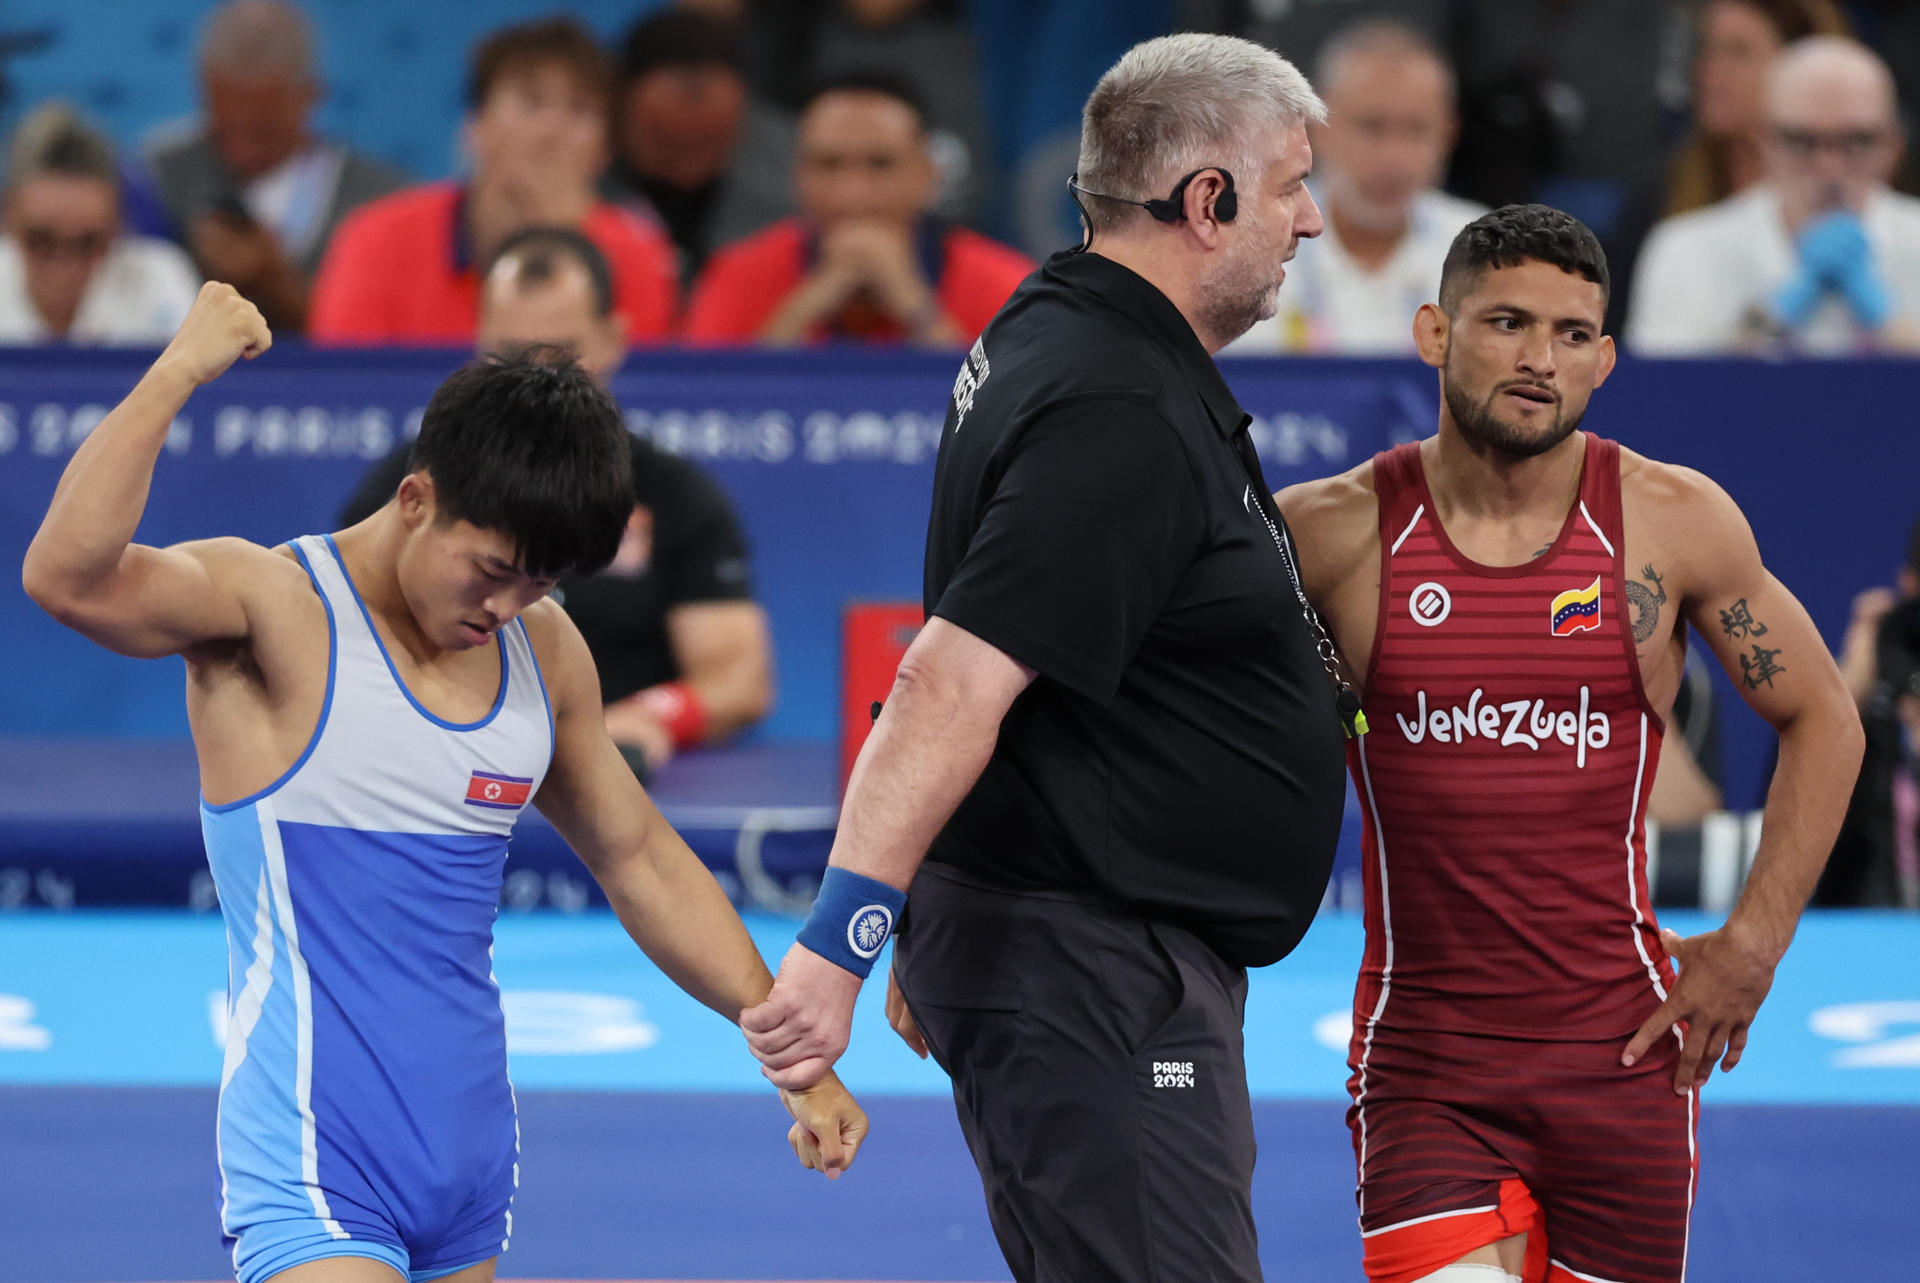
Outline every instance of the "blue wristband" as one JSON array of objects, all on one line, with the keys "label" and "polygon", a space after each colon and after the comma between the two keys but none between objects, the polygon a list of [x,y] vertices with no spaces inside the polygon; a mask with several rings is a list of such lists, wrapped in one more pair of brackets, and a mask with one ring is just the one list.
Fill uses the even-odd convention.
[{"label": "blue wristband", "polygon": [[906,894],[880,881],[837,867],[829,867],[824,873],[812,910],[798,937],[798,943],[864,980],[870,972],[875,959],[891,934],[899,913],[907,901]]}]

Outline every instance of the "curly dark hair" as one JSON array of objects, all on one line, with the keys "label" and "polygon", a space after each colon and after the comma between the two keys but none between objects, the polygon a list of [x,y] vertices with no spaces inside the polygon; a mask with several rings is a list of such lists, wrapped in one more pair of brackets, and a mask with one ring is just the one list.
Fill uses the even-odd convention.
[{"label": "curly dark hair", "polygon": [[1440,306],[1451,317],[1456,315],[1459,304],[1489,269],[1512,267],[1531,261],[1545,262],[1600,285],[1604,302],[1611,289],[1605,253],[1593,232],[1577,218],[1542,204],[1505,205],[1466,225],[1452,242],[1443,265],[1439,295]]}]

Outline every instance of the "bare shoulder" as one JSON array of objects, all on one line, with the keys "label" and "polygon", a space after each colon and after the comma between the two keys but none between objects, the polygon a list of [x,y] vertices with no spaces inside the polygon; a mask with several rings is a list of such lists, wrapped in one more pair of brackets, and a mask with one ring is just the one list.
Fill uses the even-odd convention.
[{"label": "bare shoulder", "polygon": [[577,655],[587,654],[585,642],[576,625],[561,606],[549,597],[537,601],[526,608],[520,616],[536,655],[543,665],[568,663]]},{"label": "bare shoulder", "polygon": [[237,537],[218,537],[172,545],[162,555],[191,561],[213,591],[237,604],[246,621],[245,635],[203,638],[178,650],[191,669],[204,674],[239,666],[253,672],[284,677],[301,670],[313,659],[312,646],[324,646],[326,607],[291,545],[268,547]]},{"label": "bare shoulder", "polygon": [[1716,481],[1697,470],[1648,458],[1623,448],[1621,465],[1622,505],[1629,541],[1650,558],[1680,571],[1679,588],[1688,596],[1759,559],[1750,525],[1734,500]]},{"label": "bare shoulder", "polygon": [[304,579],[297,555],[290,544],[268,547],[237,536],[221,536],[185,542],[172,546],[176,550],[191,556],[211,568],[272,576],[282,575],[289,570]]},{"label": "bare shoulder", "polygon": [[1345,569],[1370,553],[1378,542],[1378,500],[1372,459],[1346,472],[1286,487],[1274,496],[1301,546],[1303,560],[1335,571]]},{"label": "bare shoulder", "polygon": [[169,551],[187,556],[200,564],[211,578],[245,602],[256,600],[277,600],[288,594],[313,596],[309,578],[290,545],[269,547],[238,537],[226,536],[186,542],[172,546]]},{"label": "bare shoulder", "polygon": [[1719,488],[1705,474],[1691,468],[1646,456],[1623,445],[1619,447],[1621,481],[1623,498],[1628,502],[1669,504],[1695,497],[1704,487]]},{"label": "bare shoulder", "polygon": [[1377,494],[1374,482],[1374,462],[1370,459],[1346,472],[1289,486],[1276,493],[1275,498],[1291,526],[1324,525],[1339,527],[1377,519]]},{"label": "bare shoulder", "polygon": [[561,606],[548,597],[527,607],[521,615],[532,648],[556,707],[583,690],[589,690],[597,707],[598,697],[598,674],[590,651],[576,624]]},{"label": "bare shoulder", "polygon": [[1621,447],[1621,482],[1623,507],[1630,527],[1652,534],[1663,543],[1723,534],[1750,537],[1744,516],[1729,494],[1714,480],[1696,469],[1656,460]]}]

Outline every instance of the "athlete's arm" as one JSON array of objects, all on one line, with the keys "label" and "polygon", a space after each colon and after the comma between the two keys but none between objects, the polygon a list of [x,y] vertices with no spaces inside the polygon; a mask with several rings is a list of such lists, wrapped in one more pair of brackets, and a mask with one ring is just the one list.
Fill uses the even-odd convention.
[{"label": "athlete's arm", "polygon": [[226,284],[206,283],[176,336],[127,397],[93,430],[68,464],[22,566],[22,583],[28,595],[57,619],[111,650],[136,657],[168,656],[205,641],[245,637],[249,629],[243,594],[248,560],[273,554],[238,539],[211,540],[162,549],[131,543],[147,502],[153,470],[171,423],[195,388],[219,376],[239,357],[257,357],[271,346],[271,334],[256,308]]},{"label": "athlete's arm", "polygon": [[535,607],[525,616],[539,653],[555,719],[554,758],[534,802],[575,851],[605,891],[620,921],[641,949],[684,991],[730,1020],[765,996],[773,980],[733,907],[711,874],[661,816],[605,732],[595,666],[580,632],[558,607]]},{"label": "athlete's arm", "polygon": [[1681,578],[1681,612],[1712,650],[1747,703],[1777,730],[1780,758],[1765,806],[1762,839],[1742,894],[1723,928],[1684,940],[1665,931],[1662,939],[1681,966],[1680,978],[1667,1002],[1645,1023],[1625,1051],[1634,1060],[1678,1021],[1688,1024],[1675,1090],[1703,1083],[1723,1054],[1728,1070],[1739,1061],[1751,1020],[1770,988],[1773,976],[1833,846],[1861,762],[1864,740],[1857,711],[1825,644],[1801,604],[1764,567],[1748,523],[1728,495],[1709,479],[1685,469],[1663,468],[1653,484],[1673,490],[1658,505],[1658,546],[1672,549]]},{"label": "athlete's arm", "polygon": [[[932,842],[985,770],[1008,710],[1037,674],[995,646],[939,616],[929,619],[900,662],[894,685],[851,774],[829,864],[906,891]],[[825,1073],[849,1045],[851,1013],[862,978],[797,942],[781,963],[779,982],[764,1004],[742,1015],[742,1026],[767,1078],[779,1085],[805,1085]]]},{"label": "athlete's arm", "polygon": [[1372,511],[1362,512],[1354,500],[1359,497],[1357,477],[1351,472],[1287,486],[1273,495],[1299,547],[1300,572],[1310,600],[1318,606],[1358,564],[1362,537],[1373,523]]},{"label": "athlete's arm", "polygon": [[[646,956],[681,989],[732,1022],[767,995],[773,979],[739,917],[713,877],[661,815],[605,732],[598,675],[583,637],[562,610],[544,601],[525,613],[541,664],[554,718],[554,757],[534,803],[568,842],[604,890],[621,923]],[[835,1177],[850,1164],[867,1130],[867,1118],[830,1073],[809,1091],[780,1093],[796,1122],[789,1139],[803,1164]]]},{"label": "athlete's arm", "polygon": [[1372,642],[1379,587],[1378,501],[1370,461],[1346,473],[1286,487],[1274,496],[1294,538],[1305,593],[1336,639],[1356,687],[1362,681]]}]

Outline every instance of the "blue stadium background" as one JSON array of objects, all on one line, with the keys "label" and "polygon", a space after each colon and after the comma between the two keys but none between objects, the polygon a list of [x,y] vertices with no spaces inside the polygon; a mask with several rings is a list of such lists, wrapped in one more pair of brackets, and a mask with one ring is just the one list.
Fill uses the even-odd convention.
[{"label": "blue stadium background", "polygon": [[[103,1283],[220,1277],[210,1111],[221,1062],[208,999],[220,983],[221,929],[202,890],[181,877],[160,912],[91,909],[74,888],[182,853],[197,859],[178,664],[118,661],[59,631],[0,579],[0,910],[0,974],[0,1283]],[[511,885],[498,957],[525,1120],[527,1180],[503,1277],[1003,1279],[939,1072],[906,1056],[866,994],[845,1072],[873,1109],[876,1131],[859,1169],[832,1188],[791,1171],[780,1116],[734,1034],[641,964],[606,914],[518,909],[589,904],[578,869],[545,862]],[[840,610],[851,599],[917,597],[926,494],[953,358],[837,352],[818,357],[638,355],[615,388],[637,427],[708,465],[740,504],[775,627],[782,688],[778,712],[743,751],[664,778],[662,801],[744,899],[802,895],[832,830]],[[1708,1092],[1692,1274],[1695,1283],[1799,1278],[1912,1279],[1912,1210],[1920,1179],[1920,927],[1904,913],[1812,914],[1756,1032],[1748,1064]],[[1919,363],[1628,363],[1596,401],[1589,427],[1716,476],[1749,511],[1767,558],[1837,645],[1854,592],[1888,579],[1920,504]],[[162,459],[147,539],[235,532],[270,541],[317,527],[460,354],[310,355],[291,342],[195,401],[190,438]],[[1358,1277],[1340,1042],[1360,934],[1353,914],[1326,912],[1296,956],[1255,979],[1248,1046],[1263,1160],[1256,1196],[1269,1278],[1310,1283]],[[461,88],[468,49],[484,31],[556,8],[517,0],[312,0],[328,91],[320,126],[428,179],[457,172]],[[127,145],[194,110],[193,49],[205,3],[8,0],[0,32],[46,32],[46,46],[8,61],[0,133],[46,96],[73,98]],[[994,151],[1003,163],[1072,122],[1087,86],[1120,49],[1165,27],[1170,0],[972,4]],[[1241,364],[1231,378],[1263,426],[1263,458],[1274,485],[1332,470],[1432,426],[1432,375],[1404,361]],[[70,448],[143,367],[147,353],[28,355],[0,350],[0,569],[15,566]],[[1722,680],[1730,806],[1759,804],[1769,737]],[[595,32],[612,37],[653,3],[574,5]],[[775,959],[792,936],[791,918],[753,913],[754,938]],[[1675,914],[1681,930],[1710,928],[1711,917]]]}]

